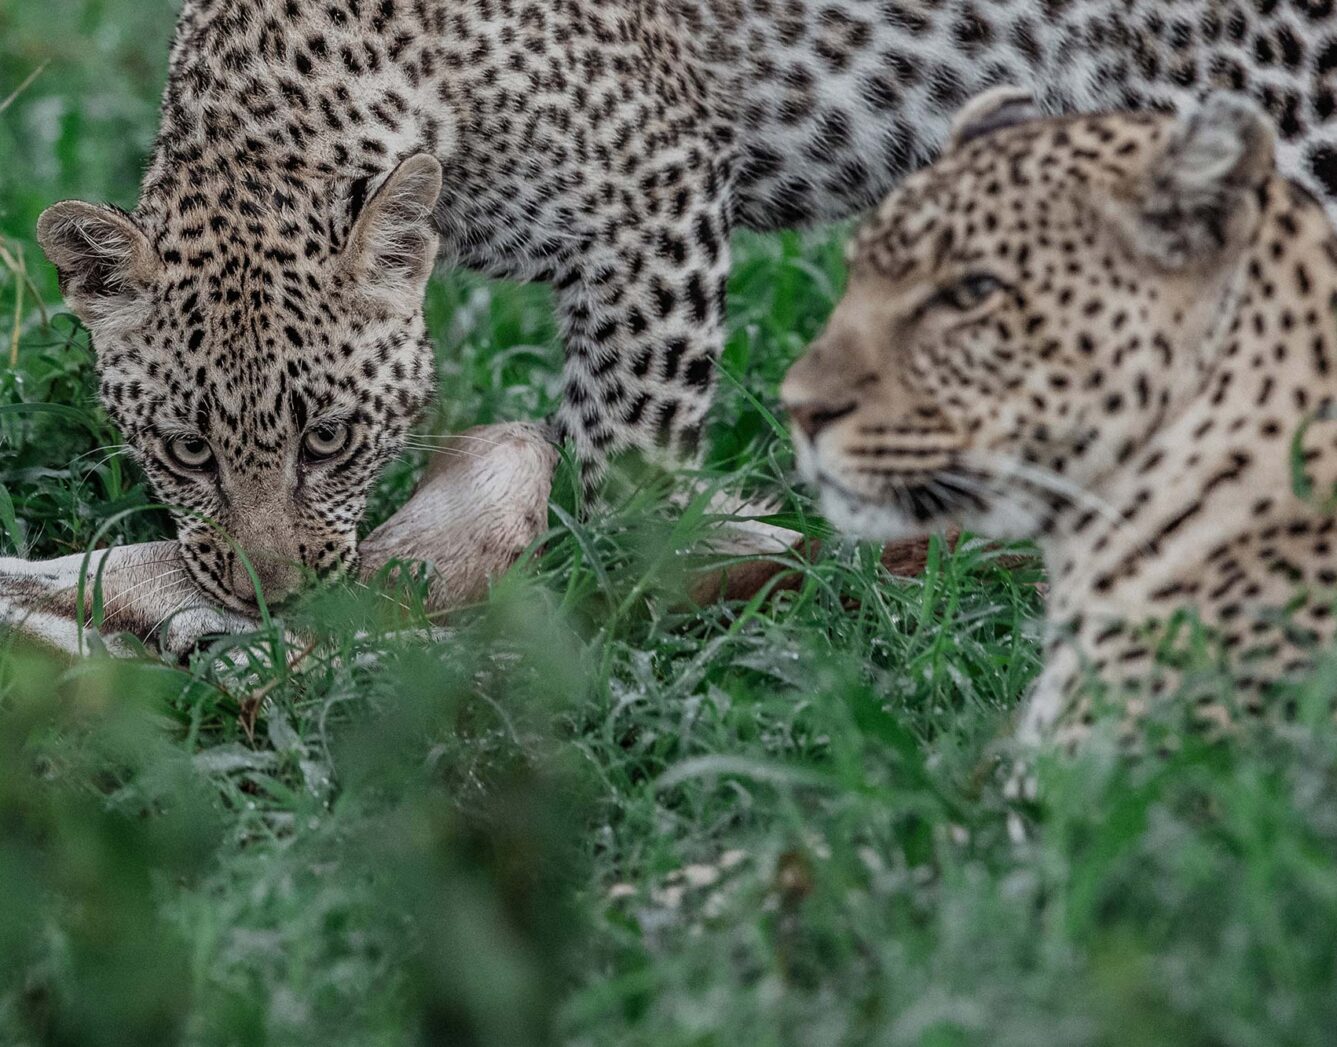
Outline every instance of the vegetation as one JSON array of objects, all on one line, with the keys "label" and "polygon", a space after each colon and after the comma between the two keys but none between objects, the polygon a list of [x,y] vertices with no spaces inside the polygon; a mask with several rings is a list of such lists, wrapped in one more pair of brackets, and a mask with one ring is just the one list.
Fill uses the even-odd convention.
[{"label": "vegetation", "polygon": [[[620,492],[610,511],[579,525],[564,481],[542,553],[432,640],[407,635],[401,610],[360,591],[318,594],[291,614],[322,642],[295,652],[276,630],[221,641],[179,666],[153,661],[58,663],[4,640],[0,654],[0,1044],[683,1045],[1330,1044],[1337,1019],[1337,733],[1325,711],[1337,687],[1337,660],[1315,676],[1301,723],[1222,746],[1192,740],[1153,760],[1118,762],[1102,752],[1039,766],[1040,803],[1009,804],[999,771],[1014,710],[1036,668],[1037,572],[1008,565],[981,543],[935,552],[922,579],[891,580],[870,550],[836,542],[802,572],[798,591],[742,605],[687,609],[682,562],[707,525],[700,506],[670,513],[652,483]],[[42,205],[70,195],[131,205],[150,139],[172,5],[168,0],[69,0],[0,6],[0,443],[0,555],[48,556],[165,534],[166,524],[97,405],[88,338],[65,313],[31,232]],[[786,488],[790,451],[768,410],[781,372],[824,319],[840,289],[840,236],[741,238],[711,475],[785,491],[785,512],[815,529],[805,497]],[[478,421],[542,415],[553,403],[560,357],[546,294],[453,275],[432,288],[430,308],[443,368],[436,432]],[[420,463],[408,458],[384,482],[378,517],[402,501]]]}]

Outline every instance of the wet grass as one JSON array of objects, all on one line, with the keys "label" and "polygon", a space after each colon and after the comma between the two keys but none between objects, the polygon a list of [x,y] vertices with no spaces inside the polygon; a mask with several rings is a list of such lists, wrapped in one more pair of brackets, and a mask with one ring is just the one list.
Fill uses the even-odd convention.
[{"label": "wet grass", "polygon": [[[1337,734],[1324,716],[1224,748],[1189,742],[1169,757],[1128,764],[1094,753],[1074,764],[1041,764],[1045,801],[1019,810],[1004,801],[995,771],[1016,706],[1037,666],[1035,577],[979,543],[935,553],[923,578],[891,580],[868,549],[838,541],[799,573],[799,589],[765,602],[687,609],[682,555],[708,526],[697,509],[671,513],[652,486],[624,491],[609,511],[581,525],[561,483],[543,555],[430,642],[406,634],[401,614],[358,593],[325,594],[293,613],[322,643],[293,653],[277,629],[223,641],[177,666],[154,661],[57,663],[5,641],[0,656],[0,1044],[366,1044],[592,1045],[1323,1044],[1337,1025]],[[30,233],[41,205],[68,194],[129,204],[150,137],[170,4],[125,0],[0,7],[0,98],[50,62],[0,120],[0,352],[17,354],[0,372],[0,555],[46,556],[162,535],[166,525],[95,401],[90,347],[59,301]],[[709,471],[784,492],[786,513],[811,520],[811,505],[788,487],[789,449],[769,416],[779,375],[828,313],[841,287],[839,236],[740,238],[724,382]],[[560,359],[547,294],[456,276],[434,285],[429,308],[442,360],[438,429],[546,413],[553,403]],[[417,463],[406,459],[386,478],[373,515],[385,516],[411,488]],[[1313,681],[1317,709],[1337,686],[1331,665]]]}]

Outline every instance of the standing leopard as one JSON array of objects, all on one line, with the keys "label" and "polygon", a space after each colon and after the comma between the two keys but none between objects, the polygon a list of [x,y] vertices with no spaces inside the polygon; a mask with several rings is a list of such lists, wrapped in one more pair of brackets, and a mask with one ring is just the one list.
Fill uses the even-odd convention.
[{"label": "standing leopard", "polygon": [[[1267,697],[1307,668],[1333,636],[1337,573],[1337,236],[1321,202],[1277,171],[1271,127],[1247,102],[1215,96],[1191,117],[1127,114],[1043,119],[1024,94],[1004,89],[988,93],[964,110],[943,160],[906,181],[856,235],[851,247],[851,285],[826,330],[783,383],[802,465],[833,522],[859,534],[885,539],[925,533],[952,522],[985,536],[1037,539],[1050,576],[1045,664],[1024,717],[1022,737],[1080,741],[1097,711],[1087,684],[1094,675],[1134,714],[1184,682],[1158,658],[1157,632],[1188,609],[1226,660],[1245,712],[1266,712]],[[1234,718],[1217,691],[1193,711],[1212,724]]]},{"label": "standing leopard", "polygon": [[60,272],[67,302],[94,334],[103,400],[163,501],[175,506],[187,567],[205,592],[236,610],[255,609],[254,575],[272,599],[293,590],[302,575],[351,567],[368,490],[436,389],[422,309],[423,286],[437,262],[553,286],[567,355],[559,425],[593,486],[611,455],[633,448],[678,461],[692,458],[710,401],[723,335],[731,231],[808,224],[860,213],[935,154],[954,112],[970,94],[998,82],[1026,82],[1052,111],[1107,105],[1177,108],[1213,85],[1247,93],[1270,111],[1281,129],[1283,168],[1331,200],[1337,200],[1337,119],[1333,118],[1337,35],[1331,0],[994,0],[185,0],[173,46],[157,144],[134,213],[69,201],[43,214],[38,237]]}]

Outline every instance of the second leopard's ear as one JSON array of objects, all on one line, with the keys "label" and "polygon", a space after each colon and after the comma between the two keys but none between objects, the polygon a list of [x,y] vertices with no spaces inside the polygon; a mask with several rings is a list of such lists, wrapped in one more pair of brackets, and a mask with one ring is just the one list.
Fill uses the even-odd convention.
[{"label": "second leopard's ear", "polygon": [[1145,169],[1117,192],[1109,208],[1133,251],[1165,270],[1212,268],[1238,253],[1251,238],[1261,219],[1260,189],[1275,173],[1275,137],[1267,117],[1251,102],[1228,94],[1209,97],[1197,111],[1175,123]]},{"label": "second leopard's ear", "polygon": [[946,149],[949,153],[980,137],[1011,126],[1043,117],[1043,111],[1030,93],[1024,89],[1013,86],[1001,86],[986,91],[969,100],[953,120]]},{"label": "second leopard's ear", "polygon": [[405,160],[388,175],[357,216],[340,263],[360,294],[395,312],[411,312],[421,306],[422,298],[440,243],[433,222],[433,210],[443,188],[442,165],[431,155],[419,154]]}]

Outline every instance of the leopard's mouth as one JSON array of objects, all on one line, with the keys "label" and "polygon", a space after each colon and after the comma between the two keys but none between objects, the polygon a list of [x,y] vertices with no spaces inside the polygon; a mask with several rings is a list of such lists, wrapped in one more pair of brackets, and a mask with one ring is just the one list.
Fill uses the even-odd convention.
[{"label": "leopard's mouth", "polygon": [[[355,541],[351,541],[321,564],[313,566],[292,562],[293,574],[279,582],[272,580],[266,581],[266,571],[257,566],[263,557],[251,565],[260,581],[264,610],[273,611],[288,609],[314,587],[348,578],[356,580],[361,564],[361,552]],[[232,566],[225,552],[222,561],[214,565],[188,553],[188,542],[181,541],[182,561],[190,578],[205,597],[223,608],[254,619],[261,616],[262,603],[248,584],[246,593],[239,593],[220,579],[219,574],[226,576]],[[245,579],[249,579],[249,573],[243,571]]]},{"label": "leopard's mouth", "polygon": [[1003,540],[1028,540],[1043,536],[1065,501],[1044,487],[1014,473],[998,474],[957,461],[947,468],[871,475],[857,471],[838,473],[819,467],[810,474],[820,493],[822,511],[837,528],[861,537],[885,541],[921,538],[953,527],[983,536]]},{"label": "leopard's mouth", "polygon": [[[207,564],[188,554],[181,557],[188,574],[199,590],[210,600],[222,608],[253,619],[261,617],[261,600],[253,594],[241,595],[221,582]],[[263,605],[266,610],[274,611],[293,601],[300,593],[301,587],[296,585],[279,590],[275,588],[265,589],[262,582]]]},{"label": "leopard's mouth", "polygon": [[188,554],[182,556],[182,561],[190,578],[201,593],[211,601],[223,608],[248,617],[256,617],[260,611],[257,602],[244,599],[231,591],[217,580],[207,566],[196,558]]},{"label": "leopard's mouth", "polygon": [[874,483],[859,487],[826,471],[818,470],[814,476],[824,514],[839,528],[864,538],[886,541],[923,537],[951,526],[969,526],[970,521],[989,517],[993,506],[987,489],[954,472],[927,472],[881,477]]}]

